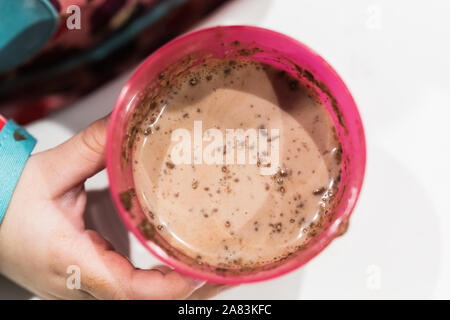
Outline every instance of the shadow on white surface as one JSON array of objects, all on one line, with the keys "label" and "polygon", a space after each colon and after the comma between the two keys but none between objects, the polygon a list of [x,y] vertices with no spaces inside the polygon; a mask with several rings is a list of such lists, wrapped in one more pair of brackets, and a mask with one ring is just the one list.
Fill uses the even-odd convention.
[{"label": "shadow on white surface", "polygon": [[227,290],[215,297],[215,299],[259,300],[283,300],[281,299],[294,300],[299,299],[302,282],[304,273],[301,269],[278,278],[271,280],[258,283],[241,285]]},{"label": "shadow on white surface", "polygon": [[127,257],[130,255],[130,243],[127,229],[117,213],[113,203],[108,189],[101,190],[89,191],[87,193],[87,203],[84,218],[86,229],[91,229],[96,231],[112,244],[116,251]]},{"label": "shadow on white surface", "polygon": [[33,294],[17,285],[1,275],[0,276],[0,300],[20,300],[31,299],[33,296]]},{"label": "shadow on white surface", "polygon": [[441,238],[436,212],[426,190],[417,179],[404,165],[380,148],[370,148],[369,154],[368,168],[363,192],[358,206],[352,216],[348,232],[341,238],[336,239],[328,248],[304,268],[305,274],[300,297],[306,299],[410,299],[431,298],[437,285],[442,246]]}]

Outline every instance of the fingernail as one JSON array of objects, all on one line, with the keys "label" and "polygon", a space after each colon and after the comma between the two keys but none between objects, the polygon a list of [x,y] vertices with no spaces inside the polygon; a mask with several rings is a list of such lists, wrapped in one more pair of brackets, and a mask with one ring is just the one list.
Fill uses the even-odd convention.
[{"label": "fingernail", "polygon": [[196,290],[203,286],[206,282],[206,281],[193,278],[191,278],[191,281],[193,289]]}]

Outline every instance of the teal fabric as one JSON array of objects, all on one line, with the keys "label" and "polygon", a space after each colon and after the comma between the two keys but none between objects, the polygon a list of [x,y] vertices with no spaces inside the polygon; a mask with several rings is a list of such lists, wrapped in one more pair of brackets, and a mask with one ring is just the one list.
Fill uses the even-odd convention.
[{"label": "teal fabric", "polygon": [[0,132],[0,206],[0,225],[8,207],[10,200],[23,169],[36,143],[36,139],[13,121],[12,120],[7,122]]},{"label": "teal fabric", "polygon": [[0,0],[0,72],[5,72],[19,65],[27,60],[44,47],[53,35],[58,26],[59,20],[59,15],[51,4],[46,0]]}]

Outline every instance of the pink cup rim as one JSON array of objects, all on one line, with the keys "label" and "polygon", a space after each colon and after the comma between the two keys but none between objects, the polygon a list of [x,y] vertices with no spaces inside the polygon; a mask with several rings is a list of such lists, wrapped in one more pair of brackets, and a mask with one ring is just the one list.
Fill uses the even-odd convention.
[{"label": "pink cup rim", "polygon": [[362,188],[365,173],[366,161],[366,144],[362,121],[353,97],[344,82],[327,61],[307,46],[295,39],[281,33],[268,29],[253,26],[241,25],[233,26],[219,26],[201,29],[181,35],[167,43],[151,54],[139,65],[120,92],[110,116],[107,135],[106,152],[106,165],[109,182],[109,188],[113,201],[122,220],[127,227],[147,250],[160,260],[184,275],[207,281],[225,284],[239,284],[263,281],[278,277],[301,267],[317,255],[339,235],[338,220],[321,232],[314,244],[306,249],[310,252],[306,257],[286,266],[262,271],[254,274],[232,275],[222,276],[188,266],[168,256],[162,255],[154,248],[131,221],[128,213],[122,206],[119,197],[120,192],[114,182],[115,177],[112,168],[114,161],[113,146],[115,142],[111,141],[115,127],[122,111],[121,106],[127,105],[127,94],[143,73],[154,64],[153,57],[159,55],[178,42],[184,41],[188,38],[194,38],[203,33],[230,30],[249,30],[257,32],[265,32],[290,42],[295,43],[298,47],[319,59],[325,69],[334,76],[345,92],[354,111],[356,120],[360,126],[359,141],[361,148],[360,153],[361,174],[356,186],[356,191],[352,197],[352,201],[343,214],[338,218],[340,223],[348,220],[353,211]]}]

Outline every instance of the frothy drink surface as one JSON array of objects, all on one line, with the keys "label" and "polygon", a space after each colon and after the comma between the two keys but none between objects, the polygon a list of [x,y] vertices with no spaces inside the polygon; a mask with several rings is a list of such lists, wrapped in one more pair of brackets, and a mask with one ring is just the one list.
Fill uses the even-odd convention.
[{"label": "frothy drink surface", "polygon": [[[340,174],[340,146],[332,120],[324,107],[310,90],[283,72],[261,63],[223,60],[211,60],[182,75],[170,88],[158,92],[158,103],[149,112],[134,142],[133,173],[138,201],[159,233],[173,246],[195,259],[215,266],[230,267],[257,266],[284,258],[297,250],[310,238],[320,232],[321,222],[332,206]],[[246,139],[227,144],[227,129],[255,130],[258,140]],[[223,141],[208,134],[207,129],[216,129],[223,135]],[[192,134],[188,140],[176,134],[180,127]],[[253,156],[261,148],[257,142],[267,140],[268,150]],[[238,152],[245,151],[246,162],[237,164]],[[205,152],[210,154],[218,162],[206,163]],[[181,163],[173,155],[192,160],[190,163]],[[278,158],[270,147],[278,144]],[[196,135],[201,122],[201,135]],[[264,167],[271,173],[262,174]],[[203,154],[197,149],[200,142]]]}]

